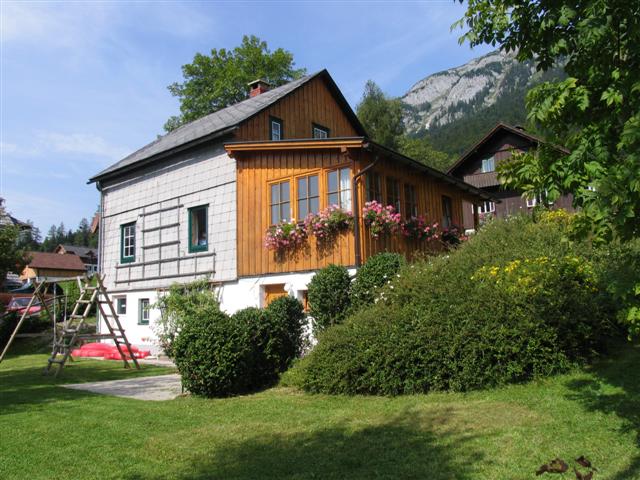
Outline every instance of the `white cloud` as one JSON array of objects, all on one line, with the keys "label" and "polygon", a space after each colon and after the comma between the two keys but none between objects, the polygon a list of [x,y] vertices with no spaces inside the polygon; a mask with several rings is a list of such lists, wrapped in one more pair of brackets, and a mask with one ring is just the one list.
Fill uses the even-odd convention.
[{"label": "white cloud", "polygon": [[86,159],[94,162],[98,156],[105,162],[120,160],[132,151],[128,147],[111,143],[99,135],[88,133],[39,132],[35,135],[33,144],[27,146],[4,142],[0,143],[0,153],[3,158],[22,157],[40,157],[54,153],[65,154],[65,160],[82,160]]},{"label": "white cloud", "polygon": [[37,135],[41,145],[46,149],[50,149],[56,152],[104,157],[108,159],[117,160],[122,158],[132,150],[122,146],[111,144],[103,138],[95,134],[75,133],[67,134],[52,132],[42,132]]}]

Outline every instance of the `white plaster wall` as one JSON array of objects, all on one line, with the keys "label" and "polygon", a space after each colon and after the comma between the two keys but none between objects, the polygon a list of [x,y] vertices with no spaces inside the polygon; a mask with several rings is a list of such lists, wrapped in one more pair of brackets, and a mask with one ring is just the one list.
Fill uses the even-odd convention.
[{"label": "white plaster wall", "polygon": [[[103,227],[102,272],[105,276],[105,284],[110,292],[116,292],[167,287],[175,282],[185,283],[204,276],[216,281],[228,281],[236,278],[236,162],[226,154],[222,145],[218,144],[180,155],[114,182],[103,185]],[[209,247],[207,252],[188,253],[188,208],[208,204],[208,223]],[[136,221],[136,257],[134,263],[121,266],[120,261],[120,225]],[[141,230],[178,223],[176,227],[144,233]],[[181,260],[160,264],[147,264],[157,259],[177,258]],[[145,249],[141,247],[176,241],[180,244]],[[140,216],[144,212],[153,212],[162,209],[166,211]],[[152,277],[170,277],[157,279]]]},{"label": "white plaster wall", "polygon": [[[301,301],[315,272],[305,272],[257,277],[243,278],[223,283],[218,290],[222,310],[230,315],[245,307],[264,307],[264,286],[274,284],[285,284],[285,290],[292,296]],[[160,316],[160,310],[151,308],[149,325],[138,325],[139,313],[139,299],[148,298],[152,306],[157,302],[158,294],[156,290],[151,289],[146,291],[125,292],[112,295],[115,303],[117,296],[125,296],[127,300],[127,313],[120,316],[121,321],[130,342],[137,346],[151,350],[155,353],[159,351],[154,332],[154,326]],[[349,269],[350,275],[355,275],[355,269]],[[103,332],[107,328],[102,326]]]}]

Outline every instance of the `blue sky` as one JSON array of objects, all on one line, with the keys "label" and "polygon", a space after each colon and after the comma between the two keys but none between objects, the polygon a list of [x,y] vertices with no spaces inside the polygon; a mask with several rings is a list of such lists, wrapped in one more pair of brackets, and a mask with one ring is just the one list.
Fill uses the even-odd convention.
[{"label": "blue sky", "polygon": [[49,226],[63,221],[67,227],[75,228],[82,217],[91,218],[100,200],[94,185],[86,185],[88,177],[161,135],[165,119],[178,112],[178,101],[168,93],[166,86],[181,79],[181,65],[190,62],[196,52],[207,53],[213,48],[232,48],[240,43],[243,34],[254,34],[266,41],[271,49],[282,47],[292,52],[297,64],[311,72],[327,68],[353,107],[359,101],[365,81],[373,78],[389,95],[401,95],[425,75],[453,67],[491,50],[458,45],[459,30],[451,33],[449,26],[463,14],[465,8],[453,0],[414,2],[173,2],[16,2],[0,1],[0,110],[0,196],[5,197],[8,210],[22,220],[32,219],[45,236]]}]

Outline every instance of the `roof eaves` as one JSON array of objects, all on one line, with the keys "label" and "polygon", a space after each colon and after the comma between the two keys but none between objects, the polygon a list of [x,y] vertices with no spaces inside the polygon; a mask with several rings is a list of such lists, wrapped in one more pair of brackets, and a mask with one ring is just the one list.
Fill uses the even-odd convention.
[{"label": "roof eaves", "polygon": [[401,161],[409,164],[419,169],[424,171],[432,176],[442,180],[472,194],[477,196],[486,200],[492,200],[500,203],[500,201],[485,191],[467,183],[449,174],[430,167],[402,154],[377,143],[369,140],[369,144],[374,148],[382,151]]},{"label": "roof eaves", "polygon": [[147,165],[156,161],[161,160],[169,156],[198,146],[209,141],[223,137],[238,129],[236,125],[217,131],[183,144],[177,145],[172,148],[138,161],[129,165],[126,165],[120,168],[112,170],[107,169],[90,178],[87,184],[97,182],[121,175],[128,172],[139,169]]}]

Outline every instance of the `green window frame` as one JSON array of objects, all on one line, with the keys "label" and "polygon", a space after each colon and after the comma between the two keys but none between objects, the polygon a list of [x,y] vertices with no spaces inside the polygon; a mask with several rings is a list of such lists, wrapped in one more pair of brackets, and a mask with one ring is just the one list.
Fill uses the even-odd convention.
[{"label": "green window frame", "polygon": [[208,240],[209,236],[208,229],[208,205],[201,205],[188,209],[188,249],[189,253],[208,251]]},{"label": "green window frame", "polygon": [[131,263],[135,261],[136,226],[136,222],[132,222],[121,225],[121,246],[120,250],[121,256],[121,263]]},{"label": "green window frame", "polygon": [[126,315],[126,310],[127,304],[126,297],[116,297],[116,311],[118,315]]},{"label": "green window frame", "polygon": [[148,298],[140,298],[139,301],[138,324],[141,325],[149,325],[149,317],[150,307]]}]

